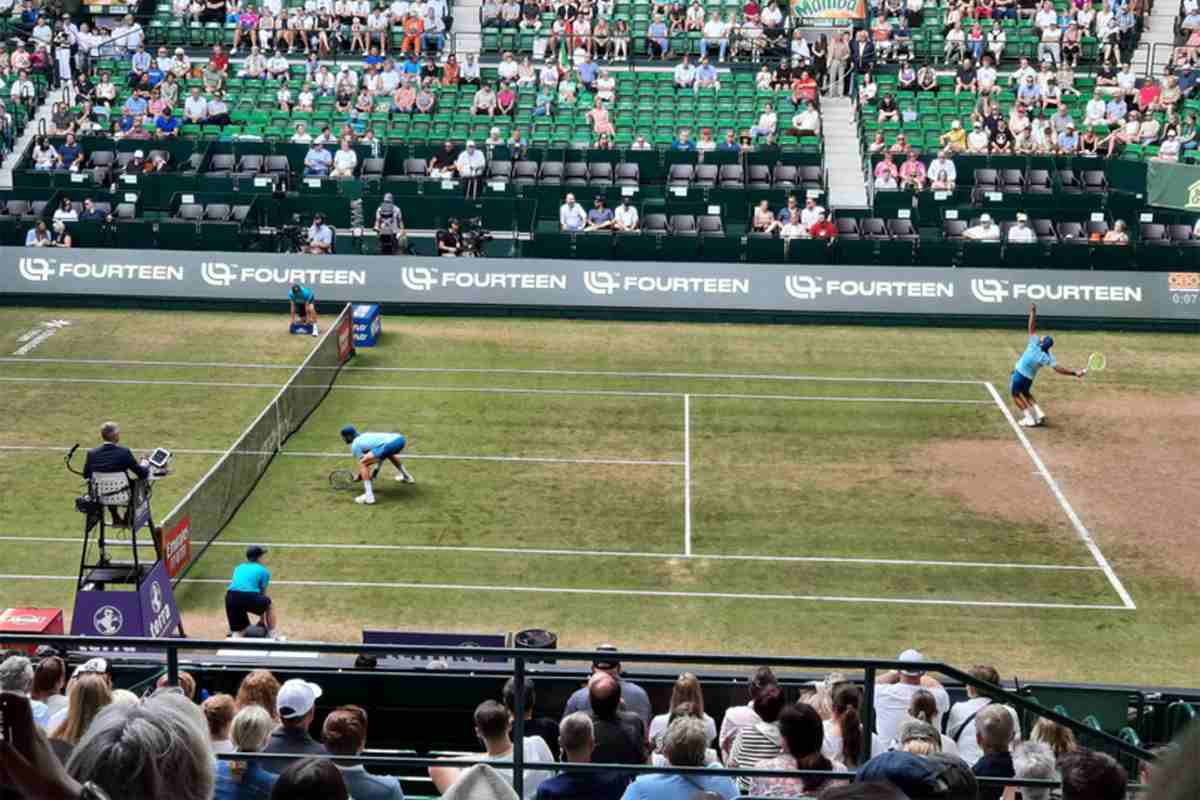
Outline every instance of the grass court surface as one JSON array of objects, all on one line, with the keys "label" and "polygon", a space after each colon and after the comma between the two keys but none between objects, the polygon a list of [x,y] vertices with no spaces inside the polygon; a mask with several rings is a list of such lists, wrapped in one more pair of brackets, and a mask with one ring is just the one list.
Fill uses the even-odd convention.
[{"label": "grass court surface", "polygon": [[[1025,331],[589,322],[410,317],[385,319],[381,346],[360,352],[177,593],[190,634],[222,635],[224,583],[247,543],[267,544],[283,631],[293,638],[356,640],[362,627],[496,631],[535,626],[557,630],[564,644],[818,655],[891,655],[911,645],[954,663],[996,662],[1003,672],[1033,678],[1183,682],[1200,667],[1190,600],[1200,581],[1200,561],[1190,540],[1200,499],[1193,466],[1200,461],[1200,365],[1193,336],[1062,332],[1055,350],[1062,364],[1081,365],[1092,350],[1107,354],[1109,369],[1083,382],[1043,373],[1034,389],[1052,424],[1021,436],[1005,413],[1008,375]],[[0,391],[6,412],[0,422],[0,579],[0,605],[71,606],[82,518],[71,507],[79,483],[60,466],[67,446],[95,444],[100,421],[121,420],[124,443],[140,451],[160,444],[176,451],[175,474],[155,488],[155,517],[162,519],[267,403],[314,343],[310,337],[288,337],[284,315],[0,309]],[[337,432],[343,424],[407,435],[406,464],[418,483],[402,486],[385,465],[370,508],[328,487],[327,474],[352,462]],[[70,321],[16,357],[49,320]]]}]

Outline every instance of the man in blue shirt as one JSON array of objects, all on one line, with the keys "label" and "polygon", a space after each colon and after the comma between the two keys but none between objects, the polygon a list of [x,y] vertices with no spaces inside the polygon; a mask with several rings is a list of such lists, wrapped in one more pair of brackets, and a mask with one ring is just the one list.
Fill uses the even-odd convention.
[{"label": "man in blue shirt", "polygon": [[123,107],[125,114],[131,117],[135,117],[146,114],[148,103],[144,95],[135,91],[126,101]]},{"label": "man in blue shirt", "polygon": [[289,289],[288,296],[291,314],[290,325],[295,325],[297,322],[311,324],[312,328],[312,336],[317,337],[319,333],[317,314],[315,307],[315,296],[312,290],[299,283],[293,283]]},{"label": "man in blue shirt", "polygon": [[328,176],[332,162],[332,156],[326,148],[319,143],[313,142],[304,159],[304,176]]},{"label": "man in blue shirt", "polygon": [[176,136],[181,125],[179,118],[175,117],[171,108],[167,107],[163,111],[155,120],[155,126],[160,136],[169,137]]},{"label": "man in blue shirt", "polygon": [[261,546],[253,545],[246,549],[246,561],[235,568],[225,596],[226,613],[232,637],[243,637],[250,626],[249,614],[258,614],[269,638],[282,639],[276,632],[277,618],[271,599],[266,593],[270,579],[270,572],[260,563],[267,550]]},{"label": "man in blue shirt", "polygon": [[401,473],[394,479],[406,483],[415,483],[415,479],[407,472],[398,455],[406,447],[406,438],[399,433],[358,432],[353,425],[345,425],[340,432],[343,441],[348,444],[359,466],[358,479],[364,484],[364,493],[354,499],[356,503],[369,505],[375,503],[372,481],[385,459],[391,462]]},{"label": "man in blue shirt", "polygon": [[1038,371],[1044,366],[1049,366],[1059,374],[1082,377],[1083,371],[1059,366],[1050,351],[1054,343],[1053,338],[1049,336],[1039,337],[1036,333],[1036,304],[1031,304],[1027,327],[1028,339],[1027,346],[1017,362],[1011,377],[1010,390],[1014,402],[1024,415],[1019,424],[1024,427],[1033,427],[1045,424],[1046,416],[1037,404],[1031,392],[1031,388]]}]

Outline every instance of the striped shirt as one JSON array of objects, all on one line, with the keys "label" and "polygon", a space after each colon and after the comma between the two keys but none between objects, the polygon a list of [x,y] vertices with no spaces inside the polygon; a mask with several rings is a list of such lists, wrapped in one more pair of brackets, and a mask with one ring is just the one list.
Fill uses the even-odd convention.
[{"label": "striped shirt", "polygon": [[[730,755],[728,766],[736,768],[751,768],[759,762],[779,756],[782,752],[782,741],[780,731],[777,723],[760,722],[739,732],[734,742]],[[752,778],[738,778],[739,787],[745,792],[749,791]]]}]

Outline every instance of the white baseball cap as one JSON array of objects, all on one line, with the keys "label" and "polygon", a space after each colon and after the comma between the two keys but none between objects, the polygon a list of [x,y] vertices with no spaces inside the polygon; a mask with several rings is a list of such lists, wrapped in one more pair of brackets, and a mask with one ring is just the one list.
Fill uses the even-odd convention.
[{"label": "white baseball cap", "polygon": [[[980,221],[983,222],[989,223],[993,221],[990,215],[985,213],[980,216]],[[916,653],[916,655],[920,655],[916,650],[906,651],[907,652]],[[919,658],[914,660],[920,660]],[[902,655],[902,660],[904,660]]]},{"label": "white baseball cap", "polygon": [[278,692],[276,704],[279,716],[283,719],[292,719],[302,717],[309,713],[313,708],[316,700],[322,696],[322,690],[319,685],[299,679],[290,679],[283,684]]},{"label": "white baseball cap", "polygon": [[[901,653],[898,659],[901,662],[922,662],[926,659],[921,652],[915,649],[910,648]],[[924,674],[924,670],[906,670],[902,669],[901,674],[908,676],[919,676]]]},{"label": "white baseball cap", "polygon": [[72,674],[72,679],[83,674],[107,674],[108,670],[108,666],[107,661],[103,658],[95,657],[76,667]]}]

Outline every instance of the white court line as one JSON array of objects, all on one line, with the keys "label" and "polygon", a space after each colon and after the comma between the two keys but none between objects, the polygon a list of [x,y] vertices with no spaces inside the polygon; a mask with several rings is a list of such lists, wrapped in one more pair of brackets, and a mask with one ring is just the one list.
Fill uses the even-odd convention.
[{"label": "white court line", "polygon": [[[294,385],[294,389],[373,391],[445,392],[452,393],[575,396],[646,397],[659,398],[682,398],[686,393],[630,390],[553,389],[539,388],[382,385],[335,384],[331,385]],[[723,393],[691,393],[691,396],[724,399],[806,401],[811,402],[861,402],[960,405],[991,405],[988,400],[893,397],[821,396]],[[13,383],[39,383],[170,386],[224,388],[282,389],[285,384],[276,384],[206,381],[120,379],[48,377],[0,377],[0,382]]]},{"label": "white court line", "polygon": [[[290,543],[270,541],[241,542],[217,540],[210,546],[242,548],[255,544],[281,549],[314,550],[353,550],[395,552],[447,552],[504,555],[529,555],[606,557],[671,560],[680,558],[679,553],[665,553],[591,550],[560,548],[505,548],[477,546],[389,544]],[[931,566],[935,567],[1094,572],[1100,571],[1099,567],[1083,565],[1061,565],[889,559],[827,556],[801,556],[702,554],[693,553],[691,558],[718,561],[772,562],[902,566]],[[81,543],[84,539],[77,537],[17,536],[0,535],[0,542]],[[129,540],[108,540],[114,544],[130,544]],[[152,542],[143,542],[143,546],[152,546]]]},{"label": "white court line", "polygon": [[684,555],[690,557],[692,553],[692,508],[690,422],[690,396],[685,393],[683,406],[684,424],[684,506]]},{"label": "white court line", "polygon": [[986,386],[996,404],[1002,412],[1040,474],[1047,484],[1072,524],[1080,539],[1088,549],[1099,568],[1103,571],[1110,584],[1122,601],[1124,609],[1137,609],[1134,601],[1062,491],[1058,483],[1054,478],[992,383],[987,381]]},{"label": "white court line", "polygon": [[[383,367],[347,365],[341,368],[346,371],[448,374],[501,374],[559,376],[586,376],[628,378],[665,378],[733,380],[795,381],[804,382],[926,384],[965,385],[983,386],[986,381],[969,379],[933,379],[877,377],[844,377],[742,373],[710,373],[547,369],[487,368]],[[292,365],[251,363],[59,358],[47,357],[26,358],[0,357],[0,363],[49,363],[87,365],[153,366],[195,368],[260,369],[267,370],[280,369],[293,370]],[[337,369],[334,367],[310,367],[310,369]]]},{"label": "white court line", "polygon": [[[764,594],[721,592],[696,592],[661,590],[602,589],[598,588],[510,586],[406,582],[331,581],[272,579],[272,586],[285,586],[327,588],[459,591],[482,592],[507,592],[545,594],[562,594],[664,598],[795,601],[876,604],[1042,609],[1051,610],[1127,610],[1124,606],[1114,605],[1051,603],[910,598],[890,598],[783,594],[779,593]],[[77,576],[18,574],[0,574],[0,580],[36,580],[77,581]],[[228,585],[228,579],[194,578],[189,576],[180,581],[185,584]]]},{"label": "white court line", "polygon": [[[494,456],[437,454],[418,454],[404,453],[404,459],[530,463],[635,466],[683,466],[683,461],[667,460],[601,458],[530,457],[501,455]],[[346,452],[310,452],[281,450],[274,455],[288,457],[333,458],[351,458]],[[0,451],[46,451],[58,458],[58,451],[66,452],[70,448],[61,446],[15,445],[0,445]],[[222,455],[230,451],[226,449],[204,449],[170,448],[173,453],[184,455]],[[272,451],[252,451],[232,450],[239,455],[272,455]]]}]

